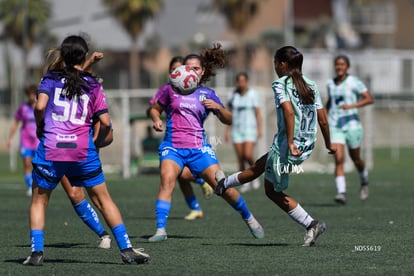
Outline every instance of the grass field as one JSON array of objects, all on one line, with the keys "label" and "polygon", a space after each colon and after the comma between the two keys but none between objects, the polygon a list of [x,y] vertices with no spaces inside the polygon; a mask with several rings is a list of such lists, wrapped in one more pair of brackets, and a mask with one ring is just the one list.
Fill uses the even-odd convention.
[{"label": "grass field", "polygon": [[7,156],[0,156],[1,165],[0,172],[0,228],[1,232],[0,249],[1,262],[0,275],[414,275],[413,222],[414,169],[413,164],[414,149],[401,149],[400,160],[390,161],[390,149],[377,149],[375,153],[375,168],[370,174],[370,196],[366,202],[360,202],[358,196],[358,179],[355,172],[348,174],[348,204],[344,206],[335,206],[333,199],[335,192],[332,175],[306,174],[292,175],[288,194],[294,196],[311,215],[327,222],[327,231],[318,240],[316,246],[309,248],[302,247],[304,230],[264,196],[263,188],[244,195],[250,209],[265,228],[266,238],[259,240],[252,238],[241,217],[218,196],[208,201],[202,198],[201,189],[194,187],[205,215],[205,219],[189,222],[182,219],[188,211],[180,191],[176,189],[168,226],[169,239],[161,243],[147,243],[146,238],[155,232],[154,202],[158,188],[158,175],[141,175],[126,181],[115,175],[107,175],[108,186],[123,215],[131,240],[135,247],[143,247],[151,256],[151,261],[145,265],[123,265],[115,242],[110,250],[97,249],[97,238],[77,217],[63,191],[60,187],[54,191],[48,209],[45,236],[45,264],[41,267],[27,267],[20,264],[30,252],[29,233],[29,199],[25,195],[25,187],[20,173],[9,173]]}]

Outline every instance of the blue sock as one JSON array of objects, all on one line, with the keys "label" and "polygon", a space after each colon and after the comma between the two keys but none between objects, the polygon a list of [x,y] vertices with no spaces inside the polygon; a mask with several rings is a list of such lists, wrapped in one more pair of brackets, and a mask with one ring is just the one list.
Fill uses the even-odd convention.
[{"label": "blue sock", "polygon": [[185,197],[185,200],[188,206],[191,210],[194,210],[201,211],[200,205],[199,204],[195,195],[191,195],[193,196]]},{"label": "blue sock", "polygon": [[122,223],[116,226],[115,226],[111,229],[116,241],[120,251],[124,250],[128,248],[132,248],[132,247],[128,234],[127,234],[125,225]]},{"label": "blue sock", "polygon": [[157,200],[156,203],[155,210],[157,222],[157,228],[164,228],[165,230],[166,226],[168,217],[171,207],[171,202],[169,202],[161,200]]},{"label": "blue sock", "polygon": [[239,212],[244,220],[246,220],[250,218],[251,214],[247,207],[247,206],[242,196],[240,195],[238,200],[236,202],[231,205],[235,210]]},{"label": "blue sock", "polygon": [[99,218],[96,212],[86,199],[85,199],[80,202],[76,204],[73,205],[74,208],[77,214],[85,224],[99,236],[103,235],[104,229],[102,225],[99,220]]},{"label": "blue sock", "polygon": [[34,229],[30,231],[31,245],[31,251],[34,252],[39,251],[43,252],[44,250],[44,231],[42,230]]},{"label": "blue sock", "polygon": [[31,188],[32,186],[32,173],[26,173],[24,176],[24,178],[27,188]]}]

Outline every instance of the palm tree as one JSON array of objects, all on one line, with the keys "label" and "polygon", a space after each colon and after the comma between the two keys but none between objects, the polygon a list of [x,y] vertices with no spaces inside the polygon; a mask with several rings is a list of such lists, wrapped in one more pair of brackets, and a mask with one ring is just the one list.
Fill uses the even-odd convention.
[{"label": "palm tree", "polygon": [[[0,19],[2,20],[4,27],[4,37],[7,39],[12,39],[15,43],[18,46],[22,49],[23,55],[23,72],[18,73],[25,82],[32,81],[28,69],[27,60],[28,52],[34,43],[36,39],[46,24],[51,13],[50,4],[47,0],[3,0],[0,3]],[[19,102],[20,97],[17,94],[14,101]],[[10,82],[10,77],[9,80],[9,87],[13,86]]]},{"label": "palm tree", "polygon": [[125,29],[128,33],[132,41],[130,52],[130,60],[129,64],[130,68],[130,79],[132,88],[136,88],[139,87],[139,56],[137,46],[137,40],[147,20],[152,18],[161,10],[162,4],[162,0],[103,0],[104,4],[108,7],[113,15]]},{"label": "palm tree", "polygon": [[213,9],[217,10],[221,13],[226,17],[228,26],[237,33],[237,37],[236,48],[239,61],[239,65],[242,67],[246,67],[246,61],[245,48],[243,44],[242,37],[243,33],[246,29],[249,23],[252,18],[256,13],[258,4],[258,0],[213,0],[212,5]]}]

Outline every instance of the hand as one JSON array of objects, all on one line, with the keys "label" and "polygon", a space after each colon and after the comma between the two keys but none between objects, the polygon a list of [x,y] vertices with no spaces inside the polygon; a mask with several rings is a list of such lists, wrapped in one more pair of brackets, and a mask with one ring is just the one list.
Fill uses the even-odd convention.
[{"label": "hand", "polygon": [[209,99],[207,99],[202,102],[204,106],[208,109],[219,109],[221,107],[218,103],[213,100]]},{"label": "hand", "polygon": [[293,144],[289,144],[289,146],[290,152],[292,156],[298,156],[302,155],[303,152],[298,149],[296,145],[292,143]]},{"label": "hand", "polygon": [[163,130],[163,124],[162,120],[156,120],[158,121],[154,121],[153,124],[153,129],[158,132],[162,132]]},{"label": "hand", "polygon": [[328,154],[335,154],[337,150],[336,147],[336,146],[331,145],[327,147],[328,151]]},{"label": "hand", "polygon": [[351,105],[343,104],[345,105],[341,105],[340,108],[344,110],[352,109],[353,108],[352,105]]},{"label": "hand", "polygon": [[93,52],[91,56],[89,58],[90,63],[93,64],[98,62],[103,59],[103,55],[104,56],[102,52]]}]

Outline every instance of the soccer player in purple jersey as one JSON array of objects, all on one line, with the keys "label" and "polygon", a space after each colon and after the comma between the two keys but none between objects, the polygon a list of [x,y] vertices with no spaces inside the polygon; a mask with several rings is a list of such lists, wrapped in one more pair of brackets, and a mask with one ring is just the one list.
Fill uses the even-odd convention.
[{"label": "soccer player in purple jersey", "polygon": [[[88,46],[85,40],[79,36],[68,36],[63,41],[60,48],[60,55],[64,63],[64,68],[56,70],[49,70],[43,77],[38,89],[38,99],[35,107],[36,131],[40,142],[33,161],[33,192],[30,210],[31,246],[32,254],[22,263],[28,265],[42,265],[44,259],[43,255],[44,247],[44,230],[46,215],[46,209],[51,193],[63,176],[67,176],[72,186],[85,187],[91,199],[101,212],[111,229],[120,250],[122,261],[128,264],[135,262],[139,264],[149,261],[149,255],[137,249],[133,249],[119,210],[108,192],[97,149],[105,144],[111,132],[111,122],[103,91],[102,86],[95,78],[82,70],[88,51]],[[92,126],[95,119],[99,122],[99,130],[95,137]]]},{"label": "soccer player in purple jersey", "polygon": [[[201,86],[191,94],[185,96],[176,93],[170,85],[160,96],[157,103],[153,105],[150,111],[154,129],[158,131],[163,131],[163,123],[160,117],[161,112],[165,111],[167,115],[166,127],[164,139],[159,148],[161,177],[160,189],[157,198],[155,207],[157,223],[157,231],[148,241],[153,242],[159,242],[167,239],[166,225],[171,206],[172,196],[176,181],[186,165],[194,174],[201,177],[214,188],[217,184],[215,174],[220,168],[214,149],[206,141],[203,124],[208,115],[213,112],[223,124],[231,124],[232,120],[231,112],[226,109],[213,90],[205,86]],[[204,49],[200,55],[189,55],[184,59],[184,63],[192,67],[201,77],[201,83],[208,81],[210,77],[215,75],[214,68],[218,66],[224,67],[225,53],[217,43],[211,48]],[[227,190],[223,197],[234,209],[240,213],[255,238],[264,238],[264,232],[262,227],[250,212],[243,198],[235,188]]]},{"label": "soccer player in purple jersey", "polygon": [[26,184],[27,190],[26,195],[31,197],[32,193],[32,167],[31,162],[39,142],[36,136],[36,125],[34,115],[34,108],[36,101],[36,91],[37,87],[34,85],[30,85],[24,90],[28,100],[24,103],[20,105],[15,114],[15,119],[11,127],[9,135],[7,142],[7,147],[10,148],[12,139],[16,132],[21,121],[20,140],[20,155],[23,161],[24,171],[24,179]]},{"label": "soccer player in purple jersey", "polygon": [[[191,185],[191,182],[195,182],[197,184],[202,188],[203,194],[205,199],[209,199],[213,197],[214,192],[210,185],[203,180],[202,178],[194,176],[188,168],[184,167],[183,171],[178,179],[179,186],[183,194],[188,207],[191,209],[190,213],[183,218],[189,220],[194,220],[203,218],[204,216],[203,212]],[[156,103],[159,97],[163,92],[164,90],[169,88],[169,84],[164,84],[166,85],[161,86],[155,95],[150,99],[149,104],[150,105],[146,112],[148,116],[152,105]],[[176,56],[171,59],[169,66],[169,73],[171,73],[174,69],[183,64],[183,58],[180,56]]]}]

